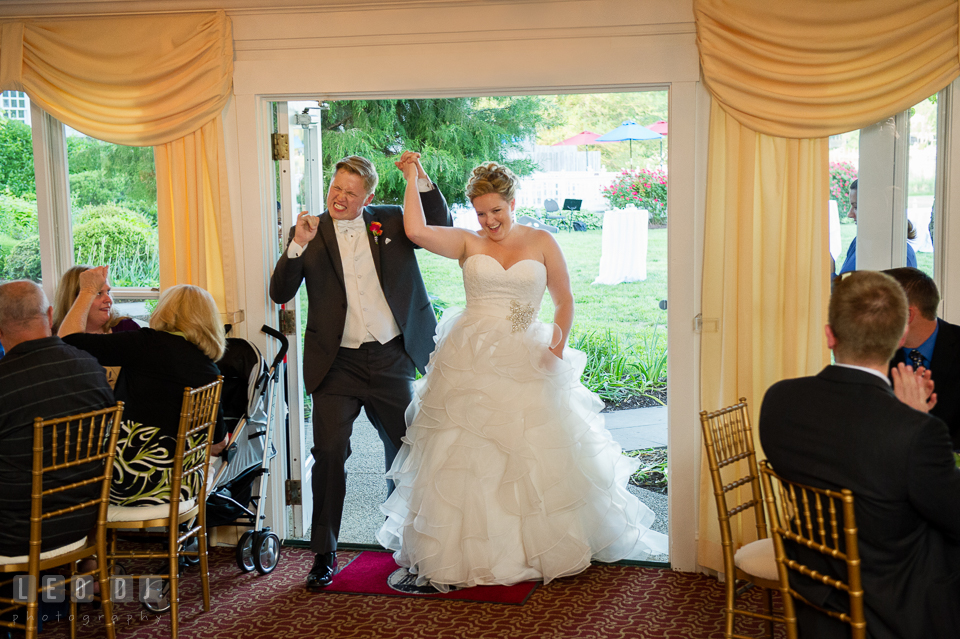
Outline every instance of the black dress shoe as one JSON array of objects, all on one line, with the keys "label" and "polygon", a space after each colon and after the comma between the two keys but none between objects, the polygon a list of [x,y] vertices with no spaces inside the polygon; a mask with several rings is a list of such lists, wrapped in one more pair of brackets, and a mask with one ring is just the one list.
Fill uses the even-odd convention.
[{"label": "black dress shoe", "polygon": [[307,588],[313,590],[326,587],[332,583],[337,564],[336,556],[336,552],[329,552],[325,553],[316,553],[315,560],[313,566],[310,571],[307,578],[306,583]]}]

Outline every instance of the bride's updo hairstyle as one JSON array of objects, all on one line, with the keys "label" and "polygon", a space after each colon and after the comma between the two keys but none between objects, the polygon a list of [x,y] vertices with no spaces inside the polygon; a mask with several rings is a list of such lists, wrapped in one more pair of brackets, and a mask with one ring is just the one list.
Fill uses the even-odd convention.
[{"label": "bride's updo hairstyle", "polygon": [[476,198],[491,193],[497,193],[507,202],[512,201],[515,197],[518,179],[516,175],[508,168],[495,162],[487,162],[476,167],[473,171],[465,189],[468,198],[471,202]]}]

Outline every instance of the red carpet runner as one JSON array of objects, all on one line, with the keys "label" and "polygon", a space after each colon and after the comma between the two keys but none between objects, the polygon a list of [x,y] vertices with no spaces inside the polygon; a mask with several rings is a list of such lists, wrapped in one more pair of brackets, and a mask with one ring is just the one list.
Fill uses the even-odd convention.
[{"label": "red carpet runner", "polygon": [[538,586],[538,582],[526,582],[510,586],[481,586],[442,593],[431,587],[419,587],[414,584],[415,578],[395,563],[392,553],[386,552],[365,551],[347,565],[341,568],[332,585],[322,591],[355,594],[393,596],[406,596],[504,604],[522,605]]}]

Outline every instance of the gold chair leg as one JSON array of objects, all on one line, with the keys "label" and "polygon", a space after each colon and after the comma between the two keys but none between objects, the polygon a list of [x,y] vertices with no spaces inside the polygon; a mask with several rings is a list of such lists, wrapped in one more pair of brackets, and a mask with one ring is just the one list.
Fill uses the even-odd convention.
[{"label": "gold chair leg", "polygon": [[177,639],[178,633],[178,615],[179,593],[178,589],[179,573],[179,546],[176,539],[179,534],[179,529],[174,520],[170,527],[169,564],[169,592],[171,623],[171,639]]},{"label": "gold chair leg", "polygon": [[207,538],[205,522],[201,522],[200,529],[196,534],[199,559],[200,576],[202,589],[204,612],[210,612],[210,590],[209,581],[208,558]]},{"label": "gold chair leg", "polygon": [[[772,616],[773,614],[773,593],[769,588],[764,588],[765,594],[765,614]],[[770,639],[774,639],[774,625],[772,620],[766,620],[766,629],[767,635]]]}]

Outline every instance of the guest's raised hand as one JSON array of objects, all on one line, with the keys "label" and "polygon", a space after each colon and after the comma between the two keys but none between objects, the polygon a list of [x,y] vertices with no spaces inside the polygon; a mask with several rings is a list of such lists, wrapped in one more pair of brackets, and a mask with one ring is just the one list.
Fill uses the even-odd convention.
[{"label": "guest's raised hand", "polygon": [[298,216],[295,231],[294,240],[299,246],[304,247],[316,237],[319,221],[319,217],[311,214],[307,211],[302,211]]},{"label": "guest's raised hand", "polygon": [[88,269],[80,274],[78,280],[80,290],[89,292],[96,296],[107,283],[109,266],[100,266]]}]

